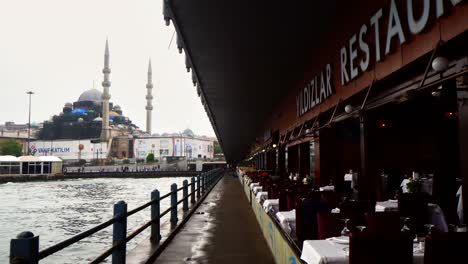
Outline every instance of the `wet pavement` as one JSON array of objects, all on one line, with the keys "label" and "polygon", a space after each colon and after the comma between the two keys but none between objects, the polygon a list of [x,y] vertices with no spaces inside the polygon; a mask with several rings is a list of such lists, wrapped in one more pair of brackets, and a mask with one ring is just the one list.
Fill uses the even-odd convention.
[{"label": "wet pavement", "polygon": [[221,263],[225,264],[236,263],[274,263],[274,260],[266,242],[253,212],[249,205],[238,179],[231,176],[225,175],[218,183],[182,229],[155,262],[159,264],[186,263]]}]

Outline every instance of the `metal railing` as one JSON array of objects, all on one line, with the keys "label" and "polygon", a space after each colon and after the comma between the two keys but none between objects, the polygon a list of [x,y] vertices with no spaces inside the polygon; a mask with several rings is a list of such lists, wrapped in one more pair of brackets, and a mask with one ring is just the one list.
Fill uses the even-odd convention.
[{"label": "metal railing", "polygon": [[[35,264],[41,260],[63,249],[112,225],[113,227],[113,246],[94,259],[91,263],[100,263],[112,254],[112,264],[120,264],[126,262],[126,243],[151,226],[150,242],[157,244],[161,241],[161,226],[160,219],[170,212],[170,221],[172,225],[177,225],[178,219],[178,205],[182,202],[182,210],[185,211],[189,210],[189,198],[191,203],[194,204],[199,201],[202,196],[205,195],[209,187],[214,184],[223,171],[222,169],[215,169],[191,178],[191,184],[186,180],[183,181],[183,186],[178,189],[175,183],[171,185],[171,191],[161,197],[157,189],[151,192],[151,200],[148,202],[132,210],[127,211],[127,205],[124,201],[120,201],[114,204],[113,213],[113,218],[90,229],[74,236],[59,243],[39,251],[39,237],[28,231],[18,234],[15,239],[11,239],[10,246],[10,263]],[[142,226],[127,235],[127,218],[132,215],[137,213],[151,206],[151,219]],[[160,201],[170,197],[171,206],[161,213]],[[182,199],[178,200],[178,192],[182,190]]]}]

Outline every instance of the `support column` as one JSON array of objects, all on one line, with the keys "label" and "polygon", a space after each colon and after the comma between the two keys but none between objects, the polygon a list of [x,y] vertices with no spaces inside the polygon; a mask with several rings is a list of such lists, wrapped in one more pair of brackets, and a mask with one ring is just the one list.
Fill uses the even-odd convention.
[{"label": "support column", "polygon": [[278,165],[277,163],[278,171],[280,176],[284,176],[286,172],[285,163],[285,150],[284,146],[278,146]]},{"label": "support column", "polygon": [[369,164],[369,152],[368,154],[369,146],[368,129],[367,113],[364,111],[362,111],[360,117],[360,143],[361,169],[358,173],[357,183],[358,185],[358,198],[365,200],[373,200],[375,199],[373,179],[370,173]]},{"label": "support column", "polygon": [[308,175],[310,176],[310,144],[308,141],[299,145],[300,169],[299,167],[299,171],[300,175],[303,179],[306,175]]},{"label": "support column", "polygon": [[464,219],[464,223],[467,223],[468,219],[468,211],[467,213],[468,205],[468,91],[463,92],[459,91],[458,94],[458,129],[459,139],[459,151],[460,173],[460,177],[462,180],[463,205]]}]

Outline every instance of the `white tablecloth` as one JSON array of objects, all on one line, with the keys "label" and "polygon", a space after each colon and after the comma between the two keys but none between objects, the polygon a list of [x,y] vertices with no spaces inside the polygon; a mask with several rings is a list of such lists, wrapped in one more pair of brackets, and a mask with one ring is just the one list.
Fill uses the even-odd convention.
[{"label": "white tablecloth", "polygon": [[280,223],[283,229],[286,233],[290,234],[295,231],[296,213],[294,208],[293,210],[289,211],[284,211],[278,212],[277,211],[276,216]]},{"label": "white tablecloth", "polygon": [[[428,206],[428,213],[429,223],[432,224],[438,229],[444,232],[448,232],[448,226],[443,212],[439,206],[437,204],[429,203]],[[375,208],[376,212],[393,211],[398,211],[398,202],[395,200],[388,200],[390,201],[377,202]]]},{"label": "white tablecloth", "polygon": [[257,191],[256,198],[257,202],[261,202],[263,198],[264,199],[267,199],[268,197],[268,192],[259,191],[258,193]]},{"label": "white tablecloth", "polygon": [[262,191],[262,187],[260,186],[254,186],[252,190],[254,191],[252,192],[256,195],[258,192]]},{"label": "white tablecloth", "polygon": [[[305,240],[303,244],[301,259],[305,261],[308,264],[344,264],[349,263],[349,257],[347,252],[349,252],[349,244],[334,243],[334,242],[327,240]],[[413,246],[413,264],[424,264],[424,252],[419,250],[419,246],[416,242]]]},{"label": "white tablecloth", "polygon": [[334,191],[335,189],[335,187],[333,186],[322,186],[324,187],[320,187],[319,190],[322,191]]},{"label": "white tablecloth", "polygon": [[259,186],[260,184],[261,183],[255,182],[250,184],[250,189],[252,189],[256,186]]},{"label": "white tablecloth", "polygon": [[263,204],[263,208],[264,208],[266,212],[273,211],[273,213],[275,213],[279,211],[279,199],[266,199]]},{"label": "white tablecloth", "polygon": [[349,246],[345,244],[336,244],[330,241],[326,240],[306,240],[303,244],[302,253],[300,258],[305,261],[309,264],[328,264],[337,263],[335,264],[344,263],[348,263],[348,257],[346,254],[345,250]]},{"label": "white tablecloth", "polygon": [[375,211],[378,212],[398,211],[398,201],[396,200],[387,200],[389,201],[376,202]]}]

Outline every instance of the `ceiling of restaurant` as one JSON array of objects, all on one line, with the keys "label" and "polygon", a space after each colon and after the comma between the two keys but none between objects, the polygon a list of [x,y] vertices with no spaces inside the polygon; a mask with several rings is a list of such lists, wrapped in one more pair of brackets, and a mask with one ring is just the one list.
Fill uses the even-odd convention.
[{"label": "ceiling of restaurant", "polygon": [[320,45],[319,33],[327,29],[333,18],[329,16],[336,11],[336,0],[320,1],[250,1],[244,0],[230,1],[208,0],[189,1],[185,0],[169,0],[173,21],[183,41],[185,51],[190,57],[211,115],[212,123],[228,162],[236,162],[244,159],[249,152],[264,123],[288,91],[296,87],[297,83],[304,78],[304,71],[311,62],[312,51]]}]

